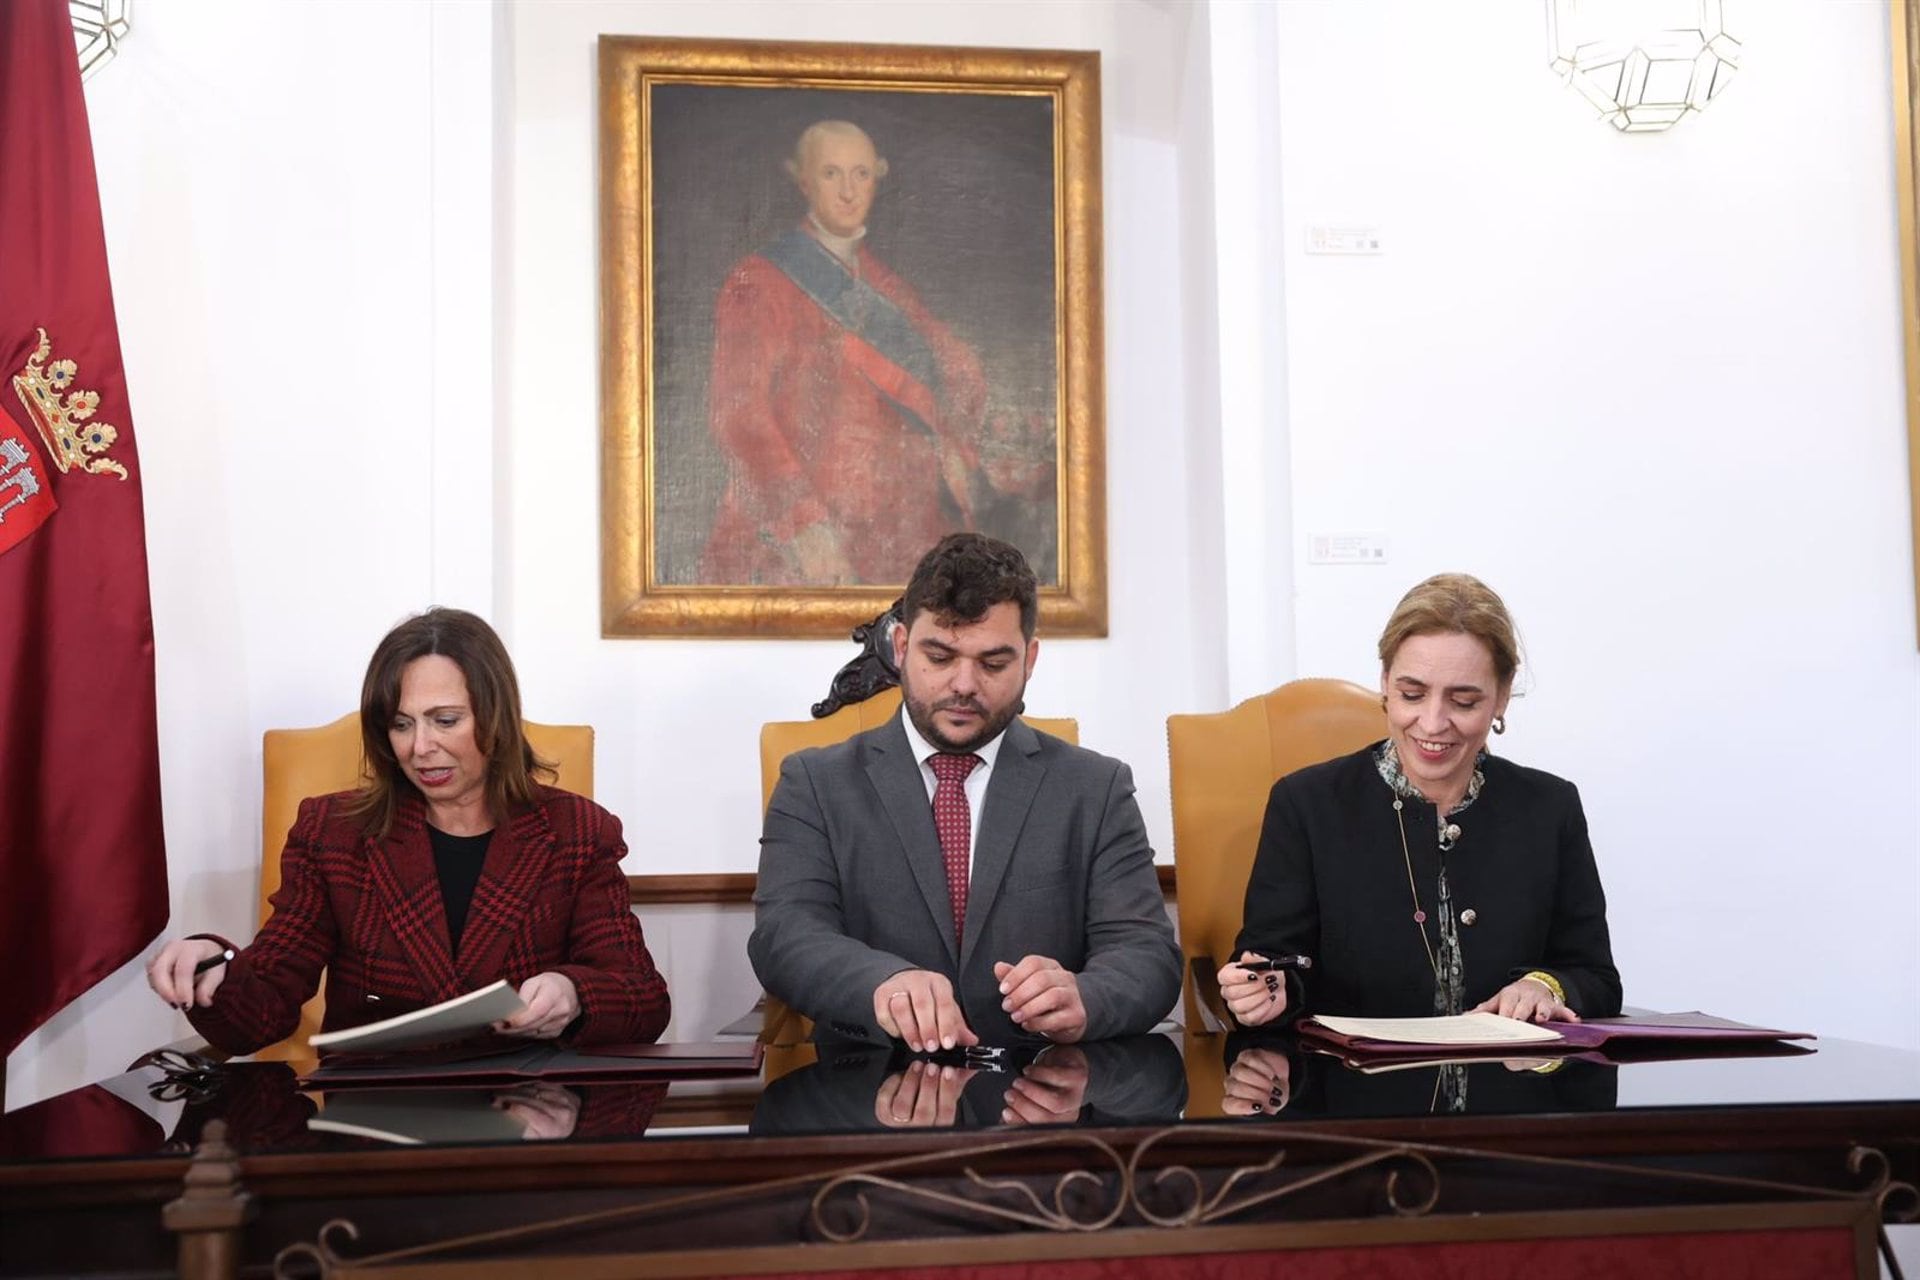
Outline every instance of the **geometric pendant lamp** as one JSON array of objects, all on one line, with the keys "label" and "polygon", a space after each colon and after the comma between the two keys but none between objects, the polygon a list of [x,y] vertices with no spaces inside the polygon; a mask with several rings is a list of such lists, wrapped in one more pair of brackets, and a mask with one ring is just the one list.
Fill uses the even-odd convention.
[{"label": "geometric pendant lamp", "polygon": [[130,0],[69,0],[69,7],[83,80],[91,78],[116,56],[119,44],[126,36],[130,28]]},{"label": "geometric pendant lamp", "polygon": [[1741,44],[1725,31],[1722,0],[1547,0],[1552,71],[1596,107],[1603,119],[1624,133],[1665,131],[1687,115],[1701,110],[1727,87],[1738,68]]}]

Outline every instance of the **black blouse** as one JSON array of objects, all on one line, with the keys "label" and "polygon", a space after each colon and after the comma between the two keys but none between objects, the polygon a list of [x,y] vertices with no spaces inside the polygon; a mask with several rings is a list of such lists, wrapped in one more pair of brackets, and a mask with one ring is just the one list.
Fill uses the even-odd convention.
[{"label": "black blouse", "polygon": [[493,834],[492,830],[471,836],[455,836],[428,825],[428,832],[448,925],[451,954],[457,958],[465,923],[483,866],[486,852]]}]

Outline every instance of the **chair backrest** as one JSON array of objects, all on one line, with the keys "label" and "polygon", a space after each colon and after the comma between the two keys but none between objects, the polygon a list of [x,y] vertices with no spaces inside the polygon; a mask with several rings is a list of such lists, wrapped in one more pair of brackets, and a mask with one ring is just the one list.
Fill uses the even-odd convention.
[{"label": "chair backrest", "polygon": [[[258,919],[263,925],[271,912],[270,898],[280,885],[280,857],[303,798],[356,788],[364,779],[358,712],[351,712],[334,721],[314,728],[267,730],[263,736],[263,833]],[[522,722],[537,755],[556,765],[555,785],[589,797],[593,789],[593,729],[584,725],[548,725]],[[324,1007],[322,994],[317,994],[304,1006],[299,1027],[288,1039],[256,1055],[264,1060],[310,1057],[307,1041],[320,1028]]]},{"label": "chair backrest", "polygon": [[[894,686],[818,720],[769,722],[762,726],[760,741],[760,759],[763,789],[763,811],[770,801],[785,758],[797,750],[835,744],[866,730],[878,727],[900,712],[901,692]],[[774,1046],[798,1043],[811,1036],[812,1022],[792,1010],[772,994],[767,995],[761,1042]],[[1074,718],[1021,717],[1030,727],[1078,745],[1078,723]]]},{"label": "chair backrest", "polygon": [[1333,679],[1300,679],[1245,701],[1226,712],[1169,716],[1167,720],[1177,889],[1176,906],[1186,979],[1183,986],[1188,1028],[1204,1027],[1193,972],[1197,958],[1209,975],[1227,959],[1241,927],[1245,894],[1268,796],[1274,781],[1300,768],[1349,753],[1385,736],[1386,723],[1378,691]]},{"label": "chair backrest", "polygon": [[[898,714],[902,698],[898,687],[885,689],[862,701],[842,708],[825,718],[803,721],[777,721],[764,724],[760,735],[760,759],[763,790],[763,811],[770,801],[785,757],[801,749],[831,745],[883,724]],[[1077,719],[1021,717],[1033,728],[1075,744],[1079,742]]]}]

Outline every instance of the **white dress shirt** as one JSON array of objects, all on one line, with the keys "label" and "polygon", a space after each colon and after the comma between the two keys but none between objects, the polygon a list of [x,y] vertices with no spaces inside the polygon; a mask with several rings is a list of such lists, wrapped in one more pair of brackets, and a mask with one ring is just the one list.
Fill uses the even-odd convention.
[{"label": "white dress shirt", "polygon": [[[981,759],[966,779],[964,785],[969,815],[969,867],[976,846],[980,812],[991,772],[1004,737],[1004,730],[989,741],[970,750]],[[901,712],[903,727],[915,758],[919,763],[930,807],[937,787],[938,781],[929,762],[931,756],[942,753],[942,749],[928,742],[915,727],[903,701]]]}]

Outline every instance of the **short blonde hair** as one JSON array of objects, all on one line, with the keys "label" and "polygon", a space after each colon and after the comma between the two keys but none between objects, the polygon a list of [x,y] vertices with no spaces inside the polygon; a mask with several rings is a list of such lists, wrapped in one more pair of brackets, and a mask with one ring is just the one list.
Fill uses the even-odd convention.
[{"label": "short blonde hair", "polygon": [[1463,573],[1440,573],[1418,584],[1400,600],[1379,638],[1378,651],[1383,670],[1389,669],[1400,646],[1410,637],[1439,634],[1465,634],[1480,640],[1490,650],[1499,686],[1509,689],[1520,664],[1519,646],[1513,618],[1499,595],[1477,578]]}]

